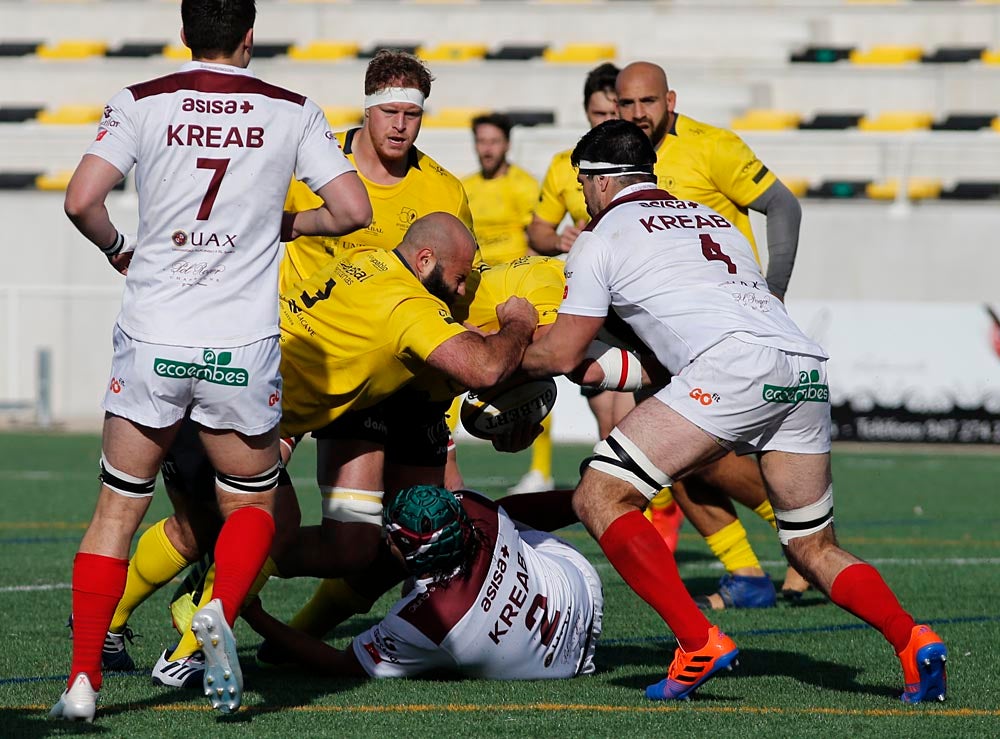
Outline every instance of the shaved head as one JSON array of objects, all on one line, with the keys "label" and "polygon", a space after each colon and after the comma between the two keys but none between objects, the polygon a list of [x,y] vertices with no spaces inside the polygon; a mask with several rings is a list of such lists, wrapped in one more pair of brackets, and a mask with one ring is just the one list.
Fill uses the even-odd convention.
[{"label": "shaved head", "polygon": [[450,213],[436,212],[419,218],[410,226],[399,247],[399,251],[428,291],[450,305],[464,292],[465,281],[471,269],[477,247],[474,237],[462,221]]},{"label": "shaved head", "polygon": [[618,99],[619,117],[638,125],[650,139],[657,148],[673,125],[676,97],[674,92],[670,90],[665,72],[660,66],[647,62],[636,62],[626,66],[619,74],[616,81],[616,92]]}]

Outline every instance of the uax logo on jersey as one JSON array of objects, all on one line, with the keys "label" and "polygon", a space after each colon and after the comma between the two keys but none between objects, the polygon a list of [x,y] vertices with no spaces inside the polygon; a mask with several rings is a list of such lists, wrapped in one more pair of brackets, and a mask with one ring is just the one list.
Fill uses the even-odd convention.
[{"label": "uax logo on jersey", "polygon": [[820,375],[818,370],[799,372],[799,385],[786,387],[764,384],[762,391],[762,397],[765,402],[776,403],[821,402],[829,402],[829,390],[827,385],[819,383]]},{"label": "uax logo on jersey", "polygon": [[721,400],[721,396],[715,393],[704,391],[700,388],[696,387],[690,391],[689,395],[692,399],[697,400],[702,406],[709,406]]},{"label": "uax logo on jersey", "polygon": [[207,348],[203,353],[204,364],[182,362],[175,360],[158,358],[154,359],[154,371],[157,376],[179,379],[198,379],[217,384],[231,386],[247,386],[249,374],[246,369],[228,366],[233,358],[231,352],[217,352]]}]

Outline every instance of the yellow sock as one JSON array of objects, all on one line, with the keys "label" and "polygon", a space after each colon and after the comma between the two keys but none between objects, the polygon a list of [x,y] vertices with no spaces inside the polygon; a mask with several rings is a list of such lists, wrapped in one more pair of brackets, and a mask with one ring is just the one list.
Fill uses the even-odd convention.
[{"label": "yellow sock", "polygon": [[462,403],[462,396],[457,396],[454,399],[446,414],[446,420],[450,430],[454,433],[459,423]]},{"label": "yellow sock", "polygon": [[772,527],[776,529],[776,524],[775,515],[771,503],[767,500],[766,500],[754,509],[753,509],[756,514],[769,523]]},{"label": "yellow sock", "polygon": [[655,508],[660,509],[667,507],[674,501],[670,487],[665,487],[650,501],[650,505]]},{"label": "yellow sock", "polygon": [[729,573],[742,568],[760,568],[760,563],[750,545],[743,525],[737,520],[712,535],[705,537],[705,541],[724,566]]},{"label": "yellow sock", "polygon": [[546,478],[552,477],[552,461],[553,445],[551,432],[552,426],[552,416],[550,413],[542,422],[543,431],[534,441],[532,447],[532,456],[530,469],[539,473]]},{"label": "yellow sock", "polygon": [[260,572],[251,587],[244,602],[244,605],[258,595],[271,576],[280,577],[278,568],[274,560],[268,556]]},{"label": "yellow sock", "polygon": [[306,633],[321,637],[331,629],[351,616],[361,613],[367,613],[371,608],[374,601],[356,591],[343,578],[323,580],[312,597],[289,622],[290,626]]},{"label": "yellow sock", "polygon": [[170,542],[165,533],[165,518],[152,526],[141,536],[129,563],[127,579],[124,593],[118,604],[111,623],[110,630],[115,633],[121,633],[133,611],[153,593],[183,570],[189,563]]},{"label": "yellow sock", "polygon": [[[182,659],[189,656],[199,649],[196,638],[190,627],[190,617],[187,624],[183,628],[181,638],[169,660],[174,661]],[[215,572],[214,562],[206,573],[202,589],[202,595],[192,611],[191,616],[201,608],[212,600],[213,595]]]}]

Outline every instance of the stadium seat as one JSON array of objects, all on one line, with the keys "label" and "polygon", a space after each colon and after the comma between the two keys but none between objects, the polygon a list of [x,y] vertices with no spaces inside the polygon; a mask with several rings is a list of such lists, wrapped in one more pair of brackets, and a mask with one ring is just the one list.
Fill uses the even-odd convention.
[{"label": "stadium seat", "polygon": [[460,62],[485,58],[489,46],[483,43],[473,42],[447,42],[432,46],[420,46],[415,54],[423,60],[436,62],[445,61]]},{"label": "stadium seat", "polygon": [[379,50],[396,50],[406,52],[414,55],[421,44],[409,42],[377,42],[370,46],[366,49],[358,53],[358,57],[362,59],[367,59],[373,57]]},{"label": "stadium seat", "polygon": [[100,105],[64,105],[56,108],[48,108],[40,112],[37,117],[37,122],[48,125],[76,125],[98,123],[101,119],[104,107]]},{"label": "stadium seat", "polygon": [[108,47],[107,42],[95,40],[64,40],[51,44],[43,44],[37,48],[36,54],[41,58],[55,60],[71,60],[104,55]]},{"label": "stadium seat", "polygon": [[313,41],[303,44],[295,44],[288,49],[289,58],[298,61],[332,61],[357,56],[360,48],[356,42],[334,41]]},{"label": "stadium seat", "polygon": [[472,119],[477,116],[489,113],[489,109],[483,108],[457,107],[455,108],[445,108],[432,112],[425,112],[422,123],[423,127],[434,128],[470,128]]},{"label": "stadium seat", "polygon": [[761,109],[751,109],[731,121],[731,128],[739,130],[783,130],[796,128],[799,124],[801,119],[800,114],[788,111]]},{"label": "stadium seat", "polygon": [[856,113],[816,113],[810,121],[804,121],[799,123],[798,128],[802,130],[841,130],[856,127],[864,114],[860,112]]},{"label": "stadium seat", "polygon": [[164,43],[137,42],[125,42],[114,48],[106,50],[105,56],[109,58],[147,58],[162,55],[168,44]]},{"label": "stadium seat", "polygon": [[44,108],[41,106],[2,106],[0,109],[0,123],[20,123],[35,119]]},{"label": "stadium seat", "polygon": [[254,42],[253,55],[255,59],[275,58],[274,57],[287,55],[293,44],[290,42],[282,42],[260,43]]},{"label": "stadium seat", "polygon": [[35,54],[39,46],[43,43],[39,41],[21,41],[19,42],[0,42],[0,57],[24,56],[28,55]]},{"label": "stadium seat", "polygon": [[848,199],[861,197],[865,195],[867,186],[872,180],[827,180],[816,186],[810,186],[807,191],[807,197],[814,198]]},{"label": "stadium seat", "polygon": [[921,60],[923,53],[921,46],[911,45],[879,45],[866,50],[853,49],[848,56],[851,63],[861,65],[893,65],[913,63]]},{"label": "stadium seat", "polygon": [[990,65],[996,65],[1000,64],[1000,50],[995,50],[985,49],[980,56],[980,60],[983,64]]},{"label": "stadium seat", "polygon": [[186,62],[191,60],[191,53],[189,48],[181,44],[174,44],[168,46],[163,49],[163,56],[168,59],[174,60],[180,62]]},{"label": "stadium seat", "polygon": [[324,106],[322,109],[330,126],[335,129],[348,127],[352,127],[361,123],[363,116],[363,111],[359,108],[347,106]]},{"label": "stadium seat", "polygon": [[864,116],[858,123],[859,130],[875,132],[893,132],[929,129],[933,121],[933,114],[926,112],[904,111],[887,111],[874,116]]},{"label": "stadium seat", "polygon": [[997,119],[996,115],[992,113],[984,113],[978,114],[967,113],[963,114],[950,114],[932,124],[931,129],[936,130],[967,131],[980,130],[984,128],[989,128]]},{"label": "stadium seat", "polygon": [[790,61],[794,63],[831,63],[847,59],[855,47],[837,47],[815,46],[809,46],[802,50],[794,53],[790,56]]},{"label": "stadium seat", "polygon": [[940,199],[945,200],[979,200],[1000,198],[1000,182],[983,182],[959,182],[949,189],[943,190],[940,194]]},{"label": "stadium seat", "polygon": [[502,45],[495,50],[491,51],[486,54],[486,59],[491,60],[527,60],[542,57],[547,46],[543,44],[537,45]]},{"label": "stadium seat", "polygon": [[40,174],[35,181],[35,189],[45,191],[65,191],[72,176],[73,170],[64,170],[59,172]]},{"label": "stadium seat", "polygon": [[921,62],[926,63],[965,63],[971,61],[979,60],[985,51],[985,47],[941,47],[933,51],[922,55]]},{"label": "stadium seat", "polygon": [[554,125],[556,116],[554,111],[548,110],[539,110],[511,109],[504,112],[513,125],[529,127],[540,125]]},{"label": "stadium seat", "polygon": [[556,63],[594,63],[614,59],[618,56],[615,44],[570,43],[560,49],[546,48],[542,56],[546,61]]},{"label": "stadium seat", "polygon": [[36,172],[0,172],[0,190],[16,190],[33,189],[40,174]]},{"label": "stadium seat", "polygon": [[[940,195],[942,188],[942,181],[932,178],[911,178],[906,181],[906,197],[911,200],[935,199]],[[875,200],[894,200],[899,196],[900,184],[898,178],[891,178],[880,182],[869,183],[865,191],[868,198]]]}]

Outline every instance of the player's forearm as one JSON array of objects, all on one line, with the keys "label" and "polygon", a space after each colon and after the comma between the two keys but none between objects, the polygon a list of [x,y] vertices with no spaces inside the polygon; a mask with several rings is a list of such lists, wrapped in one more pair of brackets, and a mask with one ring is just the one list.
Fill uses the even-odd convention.
[{"label": "player's forearm", "polygon": [[554,256],[562,253],[559,247],[560,239],[555,226],[536,217],[527,227],[526,231],[530,247],[540,255],[549,256]]},{"label": "player's forearm", "polygon": [[480,356],[481,365],[476,384],[466,385],[472,389],[480,389],[494,385],[507,379],[518,369],[527,347],[531,341],[535,327],[524,321],[506,323],[498,333],[481,337],[483,346]]},{"label": "player's forearm", "polygon": [[68,217],[79,232],[94,244],[103,250],[114,242],[118,235],[118,231],[111,221],[106,207],[103,202],[98,204],[92,204],[87,207],[72,211],[67,207],[66,212]]},{"label": "player's forearm", "polygon": [[542,531],[553,531],[575,523],[579,520],[572,507],[573,489],[567,489],[505,496],[497,501],[505,510],[511,518],[532,528]]}]

